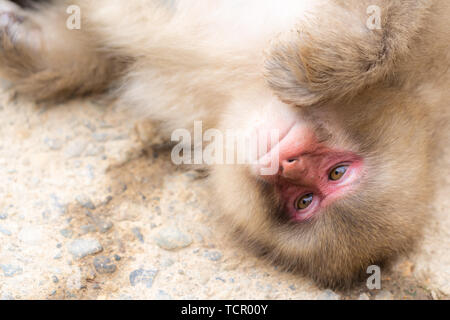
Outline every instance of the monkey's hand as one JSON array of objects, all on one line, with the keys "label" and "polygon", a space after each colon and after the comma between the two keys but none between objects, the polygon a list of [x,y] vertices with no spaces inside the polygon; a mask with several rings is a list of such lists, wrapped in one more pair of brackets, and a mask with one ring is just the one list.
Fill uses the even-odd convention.
[{"label": "monkey's hand", "polygon": [[402,1],[368,0],[342,1],[336,0],[336,5],[330,4],[319,7],[319,12],[303,21],[294,31],[277,39],[269,52],[265,67],[266,77],[270,86],[283,101],[301,106],[306,106],[344,98],[351,98],[363,89],[384,81],[395,80],[395,70],[401,62],[407,59],[411,42],[424,23],[431,1]]}]

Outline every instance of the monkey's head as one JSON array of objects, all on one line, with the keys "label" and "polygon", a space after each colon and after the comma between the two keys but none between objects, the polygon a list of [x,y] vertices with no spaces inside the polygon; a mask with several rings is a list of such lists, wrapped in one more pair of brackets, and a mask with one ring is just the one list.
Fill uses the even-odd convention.
[{"label": "monkey's head", "polygon": [[[237,227],[238,233],[263,250],[268,257],[282,263],[289,268],[299,270],[325,286],[347,286],[360,276],[369,265],[382,263],[388,258],[408,250],[419,236],[427,203],[430,197],[427,151],[429,138],[424,119],[425,114],[413,106],[414,102],[396,93],[385,89],[385,93],[375,92],[353,99],[352,103],[337,105],[324,105],[307,108],[284,104],[275,98],[266,98],[262,95],[247,102],[257,103],[264,100],[266,104],[254,109],[254,113],[246,111],[242,105],[235,104],[236,110],[229,114],[241,114],[224,120],[223,128],[235,130],[251,127],[261,141],[266,138],[269,131],[275,129],[280,133],[278,143],[268,142],[267,147],[257,151],[258,163],[242,165],[223,165],[215,167],[211,176],[221,208]],[[266,163],[277,164],[276,170],[268,175],[261,172]]]}]

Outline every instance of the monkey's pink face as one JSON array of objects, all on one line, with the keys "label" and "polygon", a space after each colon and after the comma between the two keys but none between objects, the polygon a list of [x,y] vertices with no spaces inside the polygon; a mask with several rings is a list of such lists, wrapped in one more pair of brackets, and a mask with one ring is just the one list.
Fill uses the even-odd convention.
[{"label": "monkey's pink face", "polygon": [[[278,164],[278,171],[272,175],[259,175],[260,178],[274,186],[278,192],[287,213],[292,220],[299,222],[312,218],[328,205],[332,204],[335,200],[343,197],[351,191],[360,180],[362,174],[363,162],[362,158],[350,151],[334,149],[328,146],[326,141],[320,142],[314,130],[303,123],[297,122],[282,130],[283,134],[280,138],[279,143],[273,146],[269,146],[270,150],[261,159],[263,164],[268,162]],[[257,166],[260,173],[261,166]]]}]

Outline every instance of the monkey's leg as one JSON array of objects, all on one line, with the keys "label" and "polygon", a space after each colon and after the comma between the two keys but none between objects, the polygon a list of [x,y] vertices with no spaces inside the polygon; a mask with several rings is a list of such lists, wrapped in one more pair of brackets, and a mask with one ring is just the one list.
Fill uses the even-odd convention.
[{"label": "monkey's leg", "polygon": [[82,30],[71,30],[65,25],[68,15],[65,11],[67,7],[62,0],[60,4],[41,5],[32,10],[24,10],[9,1],[0,0],[0,72],[1,76],[13,82],[15,91],[37,100],[62,99],[74,96],[100,92],[107,88],[111,80],[116,77],[121,66],[114,58],[98,51],[95,44],[88,34]]}]

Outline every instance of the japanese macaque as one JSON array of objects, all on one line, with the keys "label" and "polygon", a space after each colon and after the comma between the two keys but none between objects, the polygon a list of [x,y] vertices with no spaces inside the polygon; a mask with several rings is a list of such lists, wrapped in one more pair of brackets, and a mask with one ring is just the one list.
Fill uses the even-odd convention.
[{"label": "japanese macaque", "polygon": [[285,0],[214,0],[210,1],[106,0],[33,1],[31,10],[3,0],[0,4],[1,45],[0,64],[1,75],[12,82],[19,93],[40,101],[65,98],[96,93],[114,94],[139,115],[159,122],[159,133],[170,139],[171,131],[180,128],[192,128],[195,121],[202,121],[203,127],[223,130],[252,130],[263,135],[272,130],[279,132],[279,142],[269,145],[258,157],[278,161],[277,170],[268,176],[260,174],[261,164],[211,165],[210,181],[216,205],[243,238],[263,251],[266,256],[312,278],[320,285],[332,287],[348,286],[360,277],[369,265],[382,263],[411,250],[431,215],[429,205],[433,197],[433,163],[435,150],[432,145],[434,130],[439,129],[437,119],[446,117],[450,99],[450,30],[448,23],[450,4],[449,0],[323,0],[317,1]]}]

